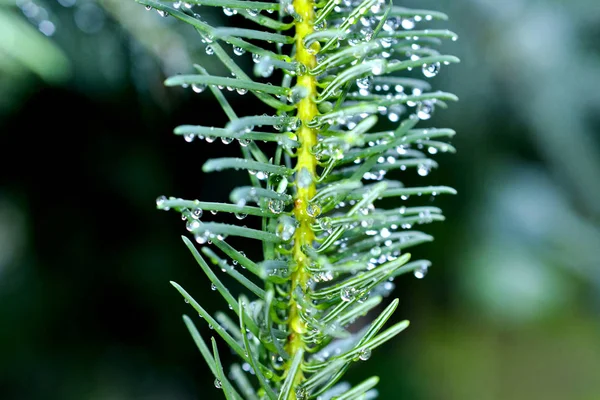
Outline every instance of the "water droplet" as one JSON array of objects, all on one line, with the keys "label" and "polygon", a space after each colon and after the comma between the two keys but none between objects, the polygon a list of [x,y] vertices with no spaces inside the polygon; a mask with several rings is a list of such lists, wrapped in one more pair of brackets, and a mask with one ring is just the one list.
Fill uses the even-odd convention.
[{"label": "water droplet", "polygon": [[238,56],[239,56],[243,55],[246,51],[246,50],[242,48],[237,46],[233,46],[233,53]]},{"label": "water droplet", "polygon": [[307,206],[307,214],[312,217],[318,217],[321,213],[321,208],[319,204],[315,203],[309,203]]},{"label": "water droplet", "polygon": [[436,76],[439,73],[440,69],[440,64],[441,63],[437,62],[436,63],[428,64],[423,64],[422,69],[423,75],[427,78],[432,78]]},{"label": "water droplet", "polygon": [[211,290],[216,291],[217,289],[216,285],[213,283],[211,283]]},{"label": "water droplet", "polygon": [[268,203],[268,207],[270,211],[276,214],[277,214],[281,213],[284,209],[285,205],[283,201],[278,199],[269,199]]},{"label": "water droplet", "polygon": [[297,388],[295,393],[296,397],[297,400],[307,400],[308,398],[308,393],[306,389],[301,387]]},{"label": "water droplet", "polygon": [[196,208],[194,209],[193,209],[191,214],[193,219],[199,219],[201,218],[203,214],[203,210],[200,208]]},{"label": "water droplet", "polygon": [[290,218],[286,218],[283,222],[278,228],[277,232],[281,238],[285,241],[289,241],[293,236],[296,230],[295,222],[294,220]]},{"label": "water droplet", "polygon": [[254,69],[254,74],[261,77],[267,78],[271,76],[274,70],[274,66],[269,56],[263,56],[265,57],[260,57],[258,63],[255,64]]},{"label": "water droplet", "polygon": [[187,304],[189,304],[189,300],[186,298],[185,297],[184,302]]},{"label": "water droplet", "polygon": [[402,18],[401,24],[402,28],[406,30],[412,30],[415,26],[415,22],[413,19],[409,18],[404,18],[403,20]]},{"label": "water droplet", "polygon": [[215,379],[214,382],[214,386],[218,389],[222,389],[222,384],[220,380],[219,379]]},{"label": "water droplet", "polygon": [[423,279],[426,275],[428,271],[428,266],[427,264],[423,264],[413,271],[413,275],[418,279]]},{"label": "water droplet", "polygon": [[170,208],[164,206],[165,201],[167,201],[167,197],[163,195],[164,196],[161,196],[157,197],[156,202],[156,206],[161,209],[167,210]]},{"label": "water droplet", "polygon": [[195,239],[198,244],[206,244],[208,241],[210,234],[210,232],[209,231],[205,231],[201,233],[199,232],[194,235],[194,237]]},{"label": "water droplet", "polygon": [[[192,84],[192,90],[196,93],[201,93],[205,90],[207,86],[203,84]],[[207,48],[208,50],[208,47]]]},{"label": "water droplet", "polygon": [[318,223],[321,229],[328,232],[331,232],[333,228],[333,225],[331,219],[328,217],[323,217],[318,220]]},{"label": "water droplet", "polygon": [[212,55],[214,54],[214,50],[212,46],[207,46],[205,50],[207,55]]},{"label": "water droplet", "polygon": [[424,101],[419,103],[417,107],[417,117],[421,120],[427,120],[431,118],[431,114],[433,113],[434,109],[434,105],[432,101],[426,100]]},{"label": "water droplet", "polygon": [[200,226],[200,225],[199,221],[195,220],[189,220],[186,224],[186,229],[191,232],[192,231],[199,228]]},{"label": "water droplet", "polygon": [[183,135],[185,141],[189,143],[190,143],[195,139],[195,135],[192,133],[188,133]]},{"label": "water droplet", "polygon": [[380,75],[384,72],[385,66],[385,65],[383,60],[374,60],[376,61],[371,69],[371,72],[375,75]]},{"label": "water droplet", "polygon": [[381,248],[378,246],[376,246],[370,249],[370,254],[375,257],[378,257],[382,252]]},{"label": "water droplet", "polygon": [[359,359],[362,361],[367,361],[371,356],[371,351],[369,348],[365,348],[361,350],[359,354]]},{"label": "water droplet", "polygon": [[240,220],[242,220],[247,217],[248,214],[239,212],[237,213],[235,213],[235,217]]},{"label": "water droplet", "polygon": [[430,170],[430,166],[425,164],[419,164],[417,170],[417,171],[420,176],[426,176],[429,174]]},{"label": "water droplet", "polygon": [[236,12],[232,8],[224,7],[223,8],[223,13],[227,16],[233,16]]},{"label": "water droplet", "polygon": [[341,289],[340,296],[341,300],[347,302],[354,300],[357,294],[357,290],[355,288],[351,287],[345,287]]}]

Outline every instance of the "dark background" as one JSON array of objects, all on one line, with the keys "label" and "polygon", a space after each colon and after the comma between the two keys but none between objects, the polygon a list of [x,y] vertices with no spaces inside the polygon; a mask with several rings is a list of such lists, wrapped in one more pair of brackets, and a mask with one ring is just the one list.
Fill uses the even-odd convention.
[{"label": "dark background", "polygon": [[[128,1],[49,0],[32,2],[0,0],[0,399],[175,399],[222,398],[180,318],[191,311],[167,282],[177,280],[211,311],[224,308],[179,238],[186,231],[177,214],[156,211],[154,199],[161,195],[224,201],[232,187],[246,180],[237,174],[201,174],[201,166],[208,156],[237,154],[236,145],[188,143],[170,133],[177,124],[221,124],[226,119],[207,91],[199,96],[188,90],[163,88],[164,76],[191,71],[192,61],[219,72],[192,29]],[[425,226],[437,241],[415,249],[414,255],[434,261],[427,279],[399,278],[394,295],[401,300],[395,319],[411,319],[411,327],[348,374],[352,382],[375,373],[383,378],[379,386],[382,399],[445,400],[565,399],[591,400],[600,398],[600,132],[600,8],[595,0],[558,1],[546,0],[457,0],[452,2],[408,1],[401,4],[437,9],[452,16],[445,26],[459,34],[460,41],[446,44],[443,50],[461,57],[462,64],[446,68],[432,81],[436,88],[456,93],[462,101],[436,113],[430,125],[455,128],[458,154],[437,156],[440,167],[425,178],[406,176],[406,181],[454,186],[459,195],[422,200],[444,208],[447,222]],[[258,107],[257,102],[231,96],[235,106]],[[201,333],[207,339],[212,332],[196,317]],[[252,255],[252,242],[239,244]],[[209,17],[227,23],[221,13]]]}]

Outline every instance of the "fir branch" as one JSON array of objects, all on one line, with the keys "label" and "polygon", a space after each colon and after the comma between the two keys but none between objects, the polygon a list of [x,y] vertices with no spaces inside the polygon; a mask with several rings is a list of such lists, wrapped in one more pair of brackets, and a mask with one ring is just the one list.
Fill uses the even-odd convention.
[{"label": "fir branch", "polygon": [[[199,93],[208,88],[230,121],[223,127],[213,127],[206,117],[202,125],[181,125],[174,130],[188,142],[201,140],[240,144],[242,157],[209,159],[202,167],[204,173],[230,169],[248,173],[252,185],[233,188],[229,204],[159,196],[156,207],[180,213],[199,248],[188,238],[183,240],[216,292],[221,295],[231,312],[208,313],[178,283],[171,284],[243,361],[245,367],[234,364],[229,375],[221,361],[214,337],[209,348],[188,316],[183,320],[227,400],[304,400],[320,398],[343,400],[375,398],[378,377],[372,377],[353,387],[340,381],[352,363],[369,359],[371,352],[407,328],[408,320],[384,328],[399,304],[396,298],[367,326],[357,331],[348,329],[357,319],[378,307],[394,287],[392,280],[409,272],[422,279],[432,264],[426,260],[412,260],[406,250],[434,239],[415,227],[444,220],[441,209],[431,206],[404,206],[407,199],[457,193],[453,188],[439,185],[406,186],[388,176],[410,174],[423,177],[439,166],[434,155],[456,150],[445,141],[456,133],[449,128],[417,127],[458,97],[432,88],[430,80],[447,66],[459,61],[456,57],[440,53],[436,47],[445,39],[456,40],[456,34],[446,29],[432,29],[429,23],[448,19],[444,13],[395,6],[383,0],[352,0],[341,3],[336,0],[282,0],[277,2],[246,0],[194,0],[187,2],[142,0],[138,2],[190,25],[225,70],[225,76],[210,74],[201,65],[194,65],[196,73],[168,77],[165,85],[188,87]],[[251,28],[236,26],[217,27],[200,17],[201,7],[221,7],[226,16],[238,14],[254,24]],[[262,115],[251,115],[243,108],[235,111],[224,92],[240,95],[250,93],[273,111]],[[230,236],[260,241],[264,255],[255,261],[229,243]],[[232,213],[239,219],[260,218],[254,228],[210,221],[209,214]],[[252,298],[233,298],[224,281],[212,269],[220,269],[243,286]],[[252,57],[256,79],[250,77],[235,57]],[[276,143],[273,154],[259,142]],[[269,79],[275,71],[280,71],[281,82]]]}]

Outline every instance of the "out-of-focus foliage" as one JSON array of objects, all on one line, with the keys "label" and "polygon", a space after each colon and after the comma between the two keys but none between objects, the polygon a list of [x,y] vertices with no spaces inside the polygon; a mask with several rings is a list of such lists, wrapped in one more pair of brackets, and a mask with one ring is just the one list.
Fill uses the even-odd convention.
[{"label": "out-of-focus foliage", "polygon": [[[47,82],[5,55],[5,37],[0,35],[0,147],[3,153],[0,200],[0,399],[211,398],[213,389],[174,309],[185,309],[177,294],[164,295],[168,279],[195,282],[198,293],[210,286],[180,247],[177,222],[155,213],[153,200],[159,193],[180,193],[181,197],[223,199],[236,177],[210,182],[199,178],[200,155],[166,133],[191,115],[200,119],[203,113],[218,113],[205,95],[171,98],[161,85],[165,75],[189,71],[190,60],[205,51],[189,32],[154,12],[120,12],[133,5],[126,1],[98,2],[76,0],[68,8],[53,0],[44,1],[57,32],[46,38],[12,1],[2,0],[0,11],[40,41],[50,43],[44,51],[62,53],[70,66],[66,80]],[[449,27],[462,38],[447,49],[463,60],[450,79],[442,72],[437,85],[460,96],[461,104],[432,119],[439,126],[451,126],[461,134],[453,141],[460,153],[439,159],[440,167],[429,178],[458,188],[456,198],[438,198],[431,204],[445,208],[447,223],[434,228],[435,245],[423,247],[421,255],[434,261],[426,281],[411,281],[396,288],[405,300],[397,312],[414,323],[393,351],[371,357],[372,373],[381,376],[380,390],[382,399],[441,400],[569,399],[588,400],[600,398],[599,284],[600,234],[599,184],[600,109],[600,8],[595,0],[506,0],[459,0],[448,2],[417,0],[401,2],[409,7],[436,8],[454,17]],[[75,16],[85,21],[86,10],[103,17],[101,27],[90,33],[78,27]],[[164,44],[169,34],[175,56]],[[186,192],[192,181],[198,189]]]}]

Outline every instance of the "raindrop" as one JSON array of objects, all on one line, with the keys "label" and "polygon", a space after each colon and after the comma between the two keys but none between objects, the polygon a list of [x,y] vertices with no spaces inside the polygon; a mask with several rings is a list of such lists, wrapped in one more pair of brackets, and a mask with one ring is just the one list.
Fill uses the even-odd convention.
[{"label": "raindrop", "polygon": [[186,224],[186,229],[191,232],[192,231],[199,228],[200,226],[200,225],[199,221],[195,220],[189,220]]},{"label": "raindrop", "polygon": [[367,361],[371,356],[371,351],[369,348],[365,348],[361,350],[359,354],[359,359],[362,361]]},{"label": "raindrop", "polygon": [[220,380],[219,379],[215,379],[214,382],[214,386],[218,389],[222,389],[222,384]]},{"label": "raindrop", "polygon": [[278,199],[270,199],[268,202],[268,207],[270,211],[276,214],[278,214],[282,212],[285,206],[283,201]]},{"label": "raindrop", "polygon": [[239,56],[243,55],[246,51],[246,50],[240,47],[236,46],[234,46],[233,49],[233,53],[238,56]]},{"label": "raindrop", "polygon": [[307,400],[308,398],[308,393],[306,389],[301,387],[297,388],[295,393],[296,397],[297,400]]},{"label": "raindrop", "polygon": [[432,101],[426,101],[428,100],[421,102],[420,102],[417,107],[417,117],[421,120],[426,120],[430,119],[434,109],[434,105]]},{"label": "raindrop", "polygon": [[212,55],[214,54],[214,50],[212,46],[207,46],[205,51],[206,51],[207,56],[208,55]]},{"label": "raindrop", "polygon": [[420,176],[426,176],[429,174],[430,170],[430,166],[425,164],[419,164],[417,170],[417,171]]},{"label": "raindrop", "polygon": [[292,219],[286,219],[280,227],[278,231],[279,234],[280,232],[280,237],[285,241],[289,241],[293,236],[295,232],[296,228]]},{"label": "raindrop", "polygon": [[380,247],[378,246],[376,246],[370,249],[370,254],[375,257],[377,257],[382,254],[380,253],[382,252]]},{"label": "raindrop", "polygon": [[195,139],[195,135],[192,133],[188,133],[183,135],[185,141],[189,143],[193,141]]},{"label": "raindrop", "polygon": [[[196,93],[201,93],[205,90],[207,86],[203,84],[192,84],[192,90]],[[207,48],[208,50],[208,47]]]},{"label": "raindrop", "polygon": [[423,64],[422,69],[423,75],[427,78],[432,78],[436,76],[439,72],[440,70],[440,65],[439,61],[431,64]]},{"label": "raindrop", "polygon": [[236,13],[235,12],[232,8],[224,7],[223,8],[223,13],[227,16],[232,16]]},{"label": "raindrop", "polygon": [[157,10],[157,12],[159,15],[159,16],[163,17],[167,17],[169,15],[168,12],[161,10]]},{"label": "raindrop", "polygon": [[266,78],[270,77],[274,70],[274,66],[269,56],[260,57],[258,63],[254,67],[254,74],[261,77]]},{"label": "raindrop", "polygon": [[317,217],[319,216],[321,212],[321,208],[319,204],[315,203],[309,203],[307,206],[307,214],[312,217]]},{"label": "raindrop", "polygon": [[414,20],[409,18],[404,18],[406,19],[402,19],[401,24],[402,28],[406,30],[412,30],[415,26],[415,22]]},{"label": "raindrop", "polygon": [[201,218],[203,214],[203,210],[200,208],[196,208],[194,209],[193,209],[191,214],[193,219],[199,219]]},{"label": "raindrop", "polygon": [[333,227],[333,225],[331,219],[328,217],[323,217],[318,220],[319,227],[323,230],[328,232],[332,231]]},{"label": "raindrop", "polygon": [[345,287],[341,289],[340,296],[342,301],[349,302],[355,299],[356,295],[357,295],[357,291],[355,288],[351,287]]},{"label": "raindrop", "polygon": [[165,202],[166,200],[167,202],[167,197],[163,195],[164,196],[161,196],[157,197],[156,202],[156,206],[159,208],[163,208],[166,210],[168,210],[168,208],[164,208],[163,206]]},{"label": "raindrop", "polygon": [[428,265],[426,264],[421,265],[421,266],[414,270],[413,275],[418,279],[423,279],[426,275],[428,271]]},{"label": "raindrop", "polygon": [[211,290],[213,291],[217,290],[217,288],[215,284],[213,283],[211,283]]},{"label": "raindrop", "polygon": [[235,213],[235,217],[239,220],[242,220],[247,217],[248,214],[239,212],[237,213]]},{"label": "raindrop", "polygon": [[375,60],[377,61],[373,66],[371,69],[371,72],[375,75],[381,75],[384,71],[385,68],[384,61],[380,60]]}]

